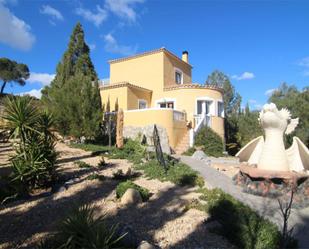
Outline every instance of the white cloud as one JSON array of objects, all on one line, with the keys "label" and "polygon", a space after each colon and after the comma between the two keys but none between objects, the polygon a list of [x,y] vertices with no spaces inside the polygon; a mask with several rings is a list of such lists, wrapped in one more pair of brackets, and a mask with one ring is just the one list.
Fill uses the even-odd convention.
[{"label": "white cloud", "polygon": [[55,75],[56,74],[40,73],[31,72],[30,75],[29,79],[27,81],[31,83],[39,83],[43,85],[43,86],[48,85],[49,85],[52,80],[54,79]]},{"label": "white cloud", "polygon": [[0,42],[1,42],[15,48],[26,51],[31,48],[35,41],[35,36],[31,32],[31,27],[26,23],[22,20],[17,17],[7,8],[0,2]]},{"label": "white cloud", "polygon": [[303,72],[304,76],[309,76],[309,57],[304,57],[306,58],[302,58],[298,63],[298,65],[304,68],[305,70]]},{"label": "white cloud", "polygon": [[304,57],[306,58],[301,59],[298,64],[301,66],[308,67],[309,69],[309,57]]},{"label": "white cloud", "polygon": [[25,92],[19,93],[19,95],[24,96],[29,95],[27,96],[32,96],[37,98],[40,99],[42,95],[41,90],[43,89],[32,89],[32,90]]},{"label": "white cloud", "polygon": [[252,79],[256,76],[252,73],[250,72],[245,72],[240,75],[233,75],[231,78],[238,80],[247,80]]},{"label": "white cloud", "polygon": [[62,16],[61,12],[54,8],[49,5],[43,5],[41,10],[40,11],[41,14],[44,14],[49,16],[53,19],[62,21],[63,19],[64,21],[63,14]]},{"label": "white cloud", "polygon": [[130,46],[122,45],[118,44],[117,40],[113,37],[111,33],[108,34],[104,36],[105,44],[105,49],[107,52],[119,54],[126,56],[130,55],[135,54],[137,50],[137,46],[135,45],[134,47]]},{"label": "white cloud", "polygon": [[76,14],[80,16],[81,16],[88,21],[93,22],[94,25],[98,27],[101,25],[104,20],[106,20],[107,16],[107,12],[104,8],[103,10],[98,4],[96,7],[97,8],[97,12],[95,13],[87,9],[81,8],[77,8],[75,11]]},{"label": "white cloud", "polygon": [[272,88],[274,89],[269,89],[265,91],[265,95],[269,97],[278,89],[276,88]]},{"label": "white cloud", "polygon": [[135,22],[136,20],[137,14],[135,10],[134,9],[134,5],[138,4],[139,3],[144,3],[144,0],[106,0],[105,7],[110,11],[116,15],[120,17],[128,20],[132,22]]}]

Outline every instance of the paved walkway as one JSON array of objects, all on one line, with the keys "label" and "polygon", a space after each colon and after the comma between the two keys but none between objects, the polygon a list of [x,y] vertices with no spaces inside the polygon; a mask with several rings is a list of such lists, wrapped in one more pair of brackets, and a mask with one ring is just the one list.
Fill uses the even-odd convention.
[{"label": "paved walkway", "polygon": [[[235,198],[246,204],[257,211],[260,214],[266,217],[270,220],[278,225],[281,230],[282,219],[279,212],[279,208],[277,200],[263,197],[256,196],[246,193],[244,193],[240,187],[233,184],[232,179],[213,168],[209,166],[204,162],[199,160],[194,159],[188,156],[180,156],[181,161],[185,163],[195,170],[199,172],[204,178],[207,183],[213,188],[219,188],[233,196]],[[309,207],[302,209],[292,210],[291,216],[289,220],[289,225],[294,226],[295,236],[299,241],[300,248],[309,248]]]}]

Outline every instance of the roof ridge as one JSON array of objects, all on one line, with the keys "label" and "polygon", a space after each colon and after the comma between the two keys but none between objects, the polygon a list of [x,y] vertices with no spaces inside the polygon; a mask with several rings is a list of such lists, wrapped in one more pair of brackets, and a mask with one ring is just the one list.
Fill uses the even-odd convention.
[{"label": "roof ridge", "polygon": [[122,82],[118,82],[107,85],[100,86],[99,88],[102,89],[108,89],[122,87],[126,86],[128,87],[132,87],[147,91],[151,91],[152,93],[152,90],[136,85],[131,83],[127,81],[120,81]]},{"label": "roof ridge", "polygon": [[179,57],[164,47],[160,47],[162,48],[155,49],[148,51],[147,51],[133,55],[125,57],[123,57],[116,59],[108,60],[109,64],[115,63],[128,60],[137,58],[142,57],[148,55],[154,54],[162,51],[167,53],[176,58],[180,61],[189,66],[192,68],[192,65],[184,61]]}]

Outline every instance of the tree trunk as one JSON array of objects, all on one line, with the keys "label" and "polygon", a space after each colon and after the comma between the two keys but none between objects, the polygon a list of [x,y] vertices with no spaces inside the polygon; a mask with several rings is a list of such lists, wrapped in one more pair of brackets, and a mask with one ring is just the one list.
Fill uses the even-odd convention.
[{"label": "tree trunk", "polygon": [[7,82],[5,81],[4,80],[1,88],[1,92],[0,92],[2,95]]}]

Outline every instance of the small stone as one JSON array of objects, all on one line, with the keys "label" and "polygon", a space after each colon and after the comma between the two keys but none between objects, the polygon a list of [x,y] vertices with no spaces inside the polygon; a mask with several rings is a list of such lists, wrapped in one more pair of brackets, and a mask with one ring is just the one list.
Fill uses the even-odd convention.
[{"label": "small stone", "polygon": [[70,185],[74,184],[74,179],[71,179],[67,181],[66,180],[65,185]]},{"label": "small stone", "polygon": [[155,249],[157,248],[148,242],[146,241],[141,241],[141,242],[137,248],[138,249]]},{"label": "small stone", "polygon": [[140,193],[136,190],[132,188],[128,188],[130,189],[127,189],[123,196],[121,198],[121,204],[124,205],[128,205],[137,204],[142,202],[142,199]]}]

